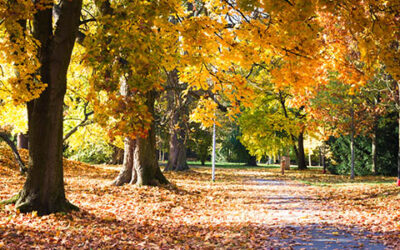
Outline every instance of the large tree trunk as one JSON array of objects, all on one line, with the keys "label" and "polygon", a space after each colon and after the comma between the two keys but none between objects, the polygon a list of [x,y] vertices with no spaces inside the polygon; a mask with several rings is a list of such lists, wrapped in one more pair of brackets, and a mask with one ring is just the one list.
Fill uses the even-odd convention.
[{"label": "large tree trunk", "polygon": [[[400,186],[400,109],[397,109],[398,115],[398,149],[398,160],[397,165],[398,171],[397,186]],[[400,80],[398,80],[397,83],[397,91],[398,97],[397,103],[399,107],[400,104]]]},{"label": "large tree trunk", "polygon": [[[397,161],[398,173],[397,186],[400,186],[400,110],[398,110],[398,140],[399,144],[398,153],[398,163]],[[400,106],[400,79],[398,82],[397,80],[398,88],[398,103]]]},{"label": "large tree trunk", "polygon": [[[150,129],[146,138],[138,138],[136,142],[134,153],[134,166],[133,166],[137,176],[136,185],[149,185],[168,184],[169,182],[162,173],[158,164],[157,157],[156,149],[155,126],[154,120],[152,121]],[[149,107],[149,111],[154,117],[154,111],[155,93],[156,92],[152,91],[146,94],[147,99],[145,104]]]},{"label": "large tree trunk", "polygon": [[53,34],[52,13],[52,8],[41,9],[34,15],[34,36],[40,43],[39,59],[41,64],[40,73],[42,81],[48,85],[39,98],[28,103],[29,153],[29,167],[27,179],[16,203],[16,208],[23,212],[37,211],[41,215],[70,210],[77,208],[66,200],[64,187],[62,157],[63,141],[63,101],[66,90],[66,76],[78,28],[82,2],[81,0],[61,0],[59,5],[60,13]]},{"label": "large tree trunk", "polygon": [[186,149],[187,151],[187,125],[188,109],[187,105],[181,97],[181,92],[179,84],[178,72],[176,69],[168,73],[168,83],[170,88],[167,93],[168,103],[168,107],[171,113],[170,122],[170,136],[169,147],[168,162],[166,167],[164,171],[181,171],[190,169],[187,163]]},{"label": "large tree trunk", "polygon": [[307,169],[305,153],[304,148],[304,131],[302,131],[297,138],[298,145],[297,156],[297,160],[298,168],[299,170],[303,170]]},{"label": "large tree trunk", "polygon": [[[128,183],[139,185],[151,185],[168,184],[169,182],[162,173],[159,167],[157,159],[155,132],[155,125],[153,121],[149,130],[147,138],[138,138],[134,140],[127,138],[125,140],[125,147],[123,168],[118,176],[113,183],[115,185],[122,185]],[[149,112],[154,115],[154,107],[155,95],[153,91],[146,94],[147,99],[146,104],[149,108]]]},{"label": "large tree trunk", "polygon": [[131,180],[135,180],[136,176],[135,177],[136,172],[134,171],[133,170],[133,155],[135,147],[135,140],[132,139],[128,137],[127,136],[124,140],[124,152],[123,163],[123,167],[116,179],[114,180],[112,184],[118,186],[120,186],[131,182]]},{"label": "large tree trunk", "polygon": [[[170,137],[170,145],[169,149],[168,162],[166,167],[164,171],[182,171],[190,169],[187,163],[186,148],[186,144],[182,139],[182,133],[179,133],[176,129],[172,129]],[[179,129],[182,130],[184,129]]]}]

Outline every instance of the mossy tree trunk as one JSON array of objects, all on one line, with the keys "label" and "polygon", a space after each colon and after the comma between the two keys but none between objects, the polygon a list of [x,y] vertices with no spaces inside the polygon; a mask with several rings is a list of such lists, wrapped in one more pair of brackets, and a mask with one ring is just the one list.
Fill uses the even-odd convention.
[{"label": "mossy tree trunk", "polygon": [[62,160],[63,138],[63,101],[66,90],[66,76],[79,24],[82,4],[82,0],[60,0],[59,5],[60,14],[54,26],[52,8],[48,8],[38,11],[34,16],[33,26],[34,30],[34,36],[40,43],[39,58],[41,65],[40,72],[41,80],[48,85],[39,98],[28,103],[29,155],[29,168],[26,181],[16,203],[16,208],[23,212],[37,211],[41,215],[70,210],[77,208],[69,203],[65,197]]},{"label": "mossy tree trunk", "polygon": [[168,161],[165,171],[181,171],[188,170],[189,168],[188,163],[187,165],[186,144],[182,139],[182,133],[181,133],[175,129],[171,129],[170,142]]},{"label": "mossy tree trunk", "polygon": [[187,162],[187,157],[186,153],[187,147],[187,126],[188,110],[187,103],[183,100],[182,95],[182,87],[179,83],[178,71],[175,69],[168,73],[168,89],[167,94],[168,104],[168,108],[170,112],[169,128],[170,132],[169,148],[168,161],[165,171],[181,171],[189,169]]},{"label": "mossy tree trunk", "polygon": [[113,181],[113,185],[120,186],[124,184],[129,183],[136,178],[133,174],[137,174],[136,173],[133,169],[133,156],[135,145],[135,140],[132,139],[128,137],[127,136],[124,140],[124,152],[123,163],[123,167],[120,172],[116,179]]},{"label": "mossy tree trunk", "polygon": [[[125,147],[123,168],[118,176],[114,181],[113,184],[118,186],[129,183],[139,185],[152,185],[152,186],[169,183],[168,181],[162,173],[158,164],[156,147],[155,130],[154,120],[151,125],[147,138],[138,138],[134,140],[129,138],[125,138]],[[147,99],[146,104],[148,107],[150,112],[154,115],[154,111],[155,93],[152,91],[146,94]]]}]

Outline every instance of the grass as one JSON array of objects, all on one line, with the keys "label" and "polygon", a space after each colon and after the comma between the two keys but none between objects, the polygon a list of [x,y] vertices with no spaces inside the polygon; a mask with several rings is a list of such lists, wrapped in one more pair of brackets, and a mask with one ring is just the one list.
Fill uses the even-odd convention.
[{"label": "grass", "polygon": [[[257,168],[279,168],[279,164],[271,164],[273,165],[265,164],[259,164],[256,166],[251,166],[244,164],[246,163],[241,163],[223,162],[216,162],[215,166],[217,167],[215,168],[227,168],[238,169]],[[188,163],[190,166],[199,167],[211,167],[212,165],[212,163],[210,162],[206,162],[204,166],[202,166],[200,161],[188,161]]]},{"label": "grass", "polygon": [[[256,166],[248,166],[244,163],[220,162],[216,162],[216,169],[244,169],[242,170],[250,169],[257,170],[261,172],[267,171],[272,173],[273,177],[281,179],[289,179],[299,181],[307,185],[320,186],[342,186],[358,184],[374,185],[383,184],[392,185],[395,181],[395,177],[381,176],[376,176],[372,175],[368,176],[356,176],[354,180],[351,180],[349,175],[336,175],[328,173],[323,174],[323,168],[320,166],[314,166],[310,167],[306,170],[298,170],[296,165],[291,165],[291,170],[286,170],[284,175],[282,176],[280,172],[280,168],[279,164],[273,164],[271,165],[263,163]],[[206,162],[204,167],[199,161],[189,161],[188,164],[194,168],[204,168],[206,169],[211,167],[211,162]]]},{"label": "grass", "polygon": [[[351,180],[349,175],[336,175],[328,173],[323,174],[322,168],[311,168],[306,170],[299,170],[295,169],[293,170],[285,171],[285,178],[296,180],[309,185],[322,186],[338,186],[360,184],[374,185],[379,184],[386,184],[393,185],[395,182],[395,177],[368,175],[370,176],[356,176],[355,179]],[[276,173],[277,176],[281,173]]]}]

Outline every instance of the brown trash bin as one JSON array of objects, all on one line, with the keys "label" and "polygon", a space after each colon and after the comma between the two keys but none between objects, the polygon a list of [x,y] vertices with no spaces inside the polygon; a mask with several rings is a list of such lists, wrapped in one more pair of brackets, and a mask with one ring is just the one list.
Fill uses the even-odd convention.
[{"label": "brown trash bin", "polygon": [[281,174],[283,175],[285,170],[290,170],[290,157],[288,156],[284,156],[282,157],[281,158],[281,165],[280,163],[281,170]]}]

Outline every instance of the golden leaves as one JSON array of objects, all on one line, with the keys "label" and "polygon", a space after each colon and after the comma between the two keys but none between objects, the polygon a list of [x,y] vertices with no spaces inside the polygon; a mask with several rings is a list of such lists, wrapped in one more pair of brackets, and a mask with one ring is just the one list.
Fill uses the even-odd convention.
[{"label": "golden leaves", "polygon": [[[199,248],[240,248],[253,249],[269,247],[280,248],[291,246],[285,239],[296,240],[308,233],[300,227],[309,224],[329,224],[337,228],[330,233],[335,237],[335,232],[342,233],[341,227],[354,226],[373,232],[381,232],[388,243],[398,243],[398,220],[400,216],[398,200],[398,188],[392,183],[386,183],[392,178],[375,176],[367,177],[359,177],[353,182],[342,176],[322,174],[320,169],[303,171],[289,170],[284,177],[280,176],[279,169],[268,167],[249,168],[240,166],[217,168],[217,176],[224,177],[210,185],[210,169],[199,167],[195,170],[177,173],[166,173],[168,179],[174,182],[174,186],[156,187],[137,187],[130,185],[119,187],[109,186],[110,181],[118,174],[119,167],[102,165],[93,166],[65,160],[66,188],[68,199],[79,206],[82,210],[68,214],[60,213],[39,217],[29,214],[16,214],[12,205],[0,210],[0,244],[9,248],[28,248],[34,246],[38,248],[72,248],[78,245],[85,248],[160,248],[165,249],[170,248],[189,249],[195,246]],[[0,168],[0,200],[9,197],[23,184],[24,179],[15,174],[19,170],[7,171],[9,167],[2,161]],[[288,180],[293,179],[310,182],[319,186],[310,186],[292,182],[281,185],[272,185],[282,178]],[[271,180],[271,182],[259,183],[249,180],[249,176],[253,179]],[[12,152],[1,152],[12,160]],[[293,230],[293,225],[300,226],[299,230]],[[299,196],[308,198],[303,202]]]},{"label": "golden leaves", "polygon": [[205,127],[211,127],[214,123],[215,121],[216,125],[220,126],[220,124],[216,118],[216,113],[217,105],[211,98],[207,98],[201,97],[196,107],[190,116],[191,121],[199,122]]}]

